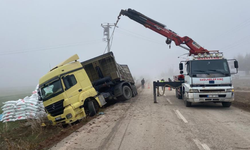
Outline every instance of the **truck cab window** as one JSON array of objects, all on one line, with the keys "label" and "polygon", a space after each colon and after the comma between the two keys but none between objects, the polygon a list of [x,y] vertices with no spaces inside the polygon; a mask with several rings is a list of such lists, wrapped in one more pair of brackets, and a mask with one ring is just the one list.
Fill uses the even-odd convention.
[{"label": "truck cab window", "polygon": [[49,82],[45,84],[43,84],[45,85],[41,87],[41,94],[40,92],[42,100],[44,101],[48,100],[48,99],[56,96],[63,92],[61,83],[62,82],[58,79],[54,80],[53,82]]},{"label": "truck cab window", "polygon": [[68,75],[62,78],[65,86],[65,90],[68,90],[69,89],[77,83],[77,82],[74,75]]}]

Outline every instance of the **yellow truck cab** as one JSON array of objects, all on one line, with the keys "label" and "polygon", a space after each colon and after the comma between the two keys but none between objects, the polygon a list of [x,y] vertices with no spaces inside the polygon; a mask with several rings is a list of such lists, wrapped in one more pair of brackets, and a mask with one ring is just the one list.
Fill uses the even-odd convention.
[{"label": "yellow truck cab", "polygon": [[80,62],[77,61],[79,58],[76,54],[58,65],[52,69],[45,75],[39,80],[39,89],[40,89],[39,93],[40,97],[44,104],[46,110],[48,114],[48,118],[53,126],[57,123],[69,124],[85,117],[86,117],[87,113],[90,115],[94,115],[98,108],[104,105],[105,101],[100,102],[99,98],[96,91],[92,85],[90,81],[88,76],[82,66]]},{"label": "yellow truck cab", "polygon": [[134,96],[138,95],[137,94],[136,86],[134,85],[134,81],[127,65],[121,65],[117,64],[115,60],[112,51],[108,53],[104,54],[86,61],[82,62],[77,61],[79,58],[77,54],[69,58],[52,69],[45,75],[39,80],[39,99],[43,101],[50,123],[54,125],[59,123],[64,124],[69,124],[81,119],[88,115],[93,116],[97,113],[98,109],[106,104],[109,100],[120,99],[127,100]]}]

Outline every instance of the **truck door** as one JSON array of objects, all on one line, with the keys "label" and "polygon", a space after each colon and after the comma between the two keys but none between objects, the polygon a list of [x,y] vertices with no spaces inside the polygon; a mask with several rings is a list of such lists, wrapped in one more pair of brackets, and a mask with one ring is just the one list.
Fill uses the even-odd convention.
[{"label": "truck door", "polygon": [[66,74],[68,75],[64,75],[62,78],[65,88],[65,92],[68,98],[71,102],[72,103],[77,102],[79,97],[80,91],[81,93],[81,87],[79,83],[78,85],[76,78],[74,74]]}]

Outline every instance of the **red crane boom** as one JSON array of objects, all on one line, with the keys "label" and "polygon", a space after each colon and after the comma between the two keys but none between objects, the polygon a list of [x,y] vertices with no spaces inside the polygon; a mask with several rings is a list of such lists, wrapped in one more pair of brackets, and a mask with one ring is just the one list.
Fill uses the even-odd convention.
[{"label": "red crane boom", "polygon": [[[165,25],[162,24],[132,9],[127,9],[129,10],[121,10],[120,14],[119,14],[117,22],[120,18],[121,14],[122,15],[126,16],[135,21],[156,32],[166,37],[167,37],[166,43],[171,45],[171,41],[174,41],[177,47],[178,46],[179,46],[187,50],[189,50],[189,55],[195,54],[193,55],[198,55],[198,53],[204,54],[205,53],[209,53],[209,51],[199,45],[189,37],[187,36],[181,37],[179,36],[174,32],[169,29],[165,28]],[[185,44],[187,47],[182,46],[182,44]]]}]

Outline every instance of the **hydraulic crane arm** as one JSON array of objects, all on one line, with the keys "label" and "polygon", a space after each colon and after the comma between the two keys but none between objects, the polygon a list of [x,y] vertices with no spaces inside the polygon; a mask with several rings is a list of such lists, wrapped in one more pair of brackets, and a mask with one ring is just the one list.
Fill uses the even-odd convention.
[{"label": "hydraulic crane arm", "polygon": [[[167,37],[166,43],[171,45],[171,41],[174,41],[177,47],[178,46],[179,46],[187,50],[189,50],[189,55],[193,54],[196,55],[199,53],[208,53],[210,52],[206,49],[205,49],[199,45],[197,43],[187,36],[181,37],[179,36],[174,32],[169,29],[165,28],[165,25],[162,24],[132,9],[127,9],[129,10],[121,10],[120,15],[119,13],[118,20],[119,20],[121,15],[127,16],[128,17],[133,20],[154,31],[166,37]],[[184,44],[188,46],[186,47],[182,46],[181,44]]]}]

